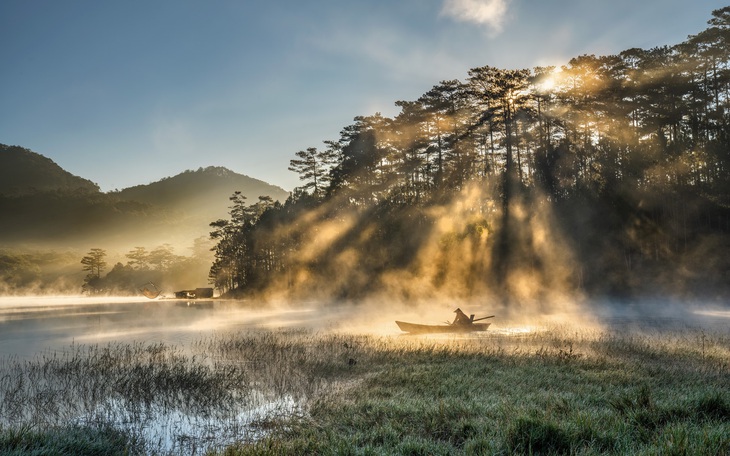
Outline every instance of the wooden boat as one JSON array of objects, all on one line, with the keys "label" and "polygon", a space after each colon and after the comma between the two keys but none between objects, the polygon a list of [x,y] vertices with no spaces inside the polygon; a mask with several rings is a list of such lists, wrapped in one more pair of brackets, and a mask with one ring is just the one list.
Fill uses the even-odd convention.
[{"label": "wooden boat", "polygon": [[476,319],[474,314],[467,316],[459,307],[453,312],[457,314],[455,320],[451,323],[446,322],[446,325],[429,325],[409,323],[400,321],[395,321],[401,330],[413,334],[442,333],[461,333],[486,331],[491,323],[477,323],[475,322],[495,317],[493,315]]},{"label": "wooden boat", "polygon": [[454,324],[436,325],[427,325],[396,321],[396,323],[401,330],[413,334],[455,333],[462,333],[486,331],[491,324],[491,323]]}]

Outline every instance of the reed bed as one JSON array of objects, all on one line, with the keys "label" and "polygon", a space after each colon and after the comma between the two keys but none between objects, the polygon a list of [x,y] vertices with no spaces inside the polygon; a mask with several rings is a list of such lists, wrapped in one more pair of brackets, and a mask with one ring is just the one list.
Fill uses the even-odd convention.
[{"label": "reed bed", "polygon": [[135,343],[100,345],[73,345],[63,352],[41,354],[30,360],[0,359],[0,454],[14,454],[308,454],[730,454],[730,334],[690,330],[663,334],[616,333],[556,327],[527,333],[434,337],[381,337],[296,330],[259,330],[237,333],[215,333],[184,346]]}]

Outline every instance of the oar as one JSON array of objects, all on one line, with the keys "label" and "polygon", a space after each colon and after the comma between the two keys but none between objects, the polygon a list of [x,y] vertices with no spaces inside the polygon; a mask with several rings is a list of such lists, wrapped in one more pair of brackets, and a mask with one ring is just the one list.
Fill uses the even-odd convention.
[{"label": "oar", "polygon": [[474,319],[473,322],[479,321],[491,318],[493,318],[496,316],[494,315],[491,316],[483,317],[482,318]]}]

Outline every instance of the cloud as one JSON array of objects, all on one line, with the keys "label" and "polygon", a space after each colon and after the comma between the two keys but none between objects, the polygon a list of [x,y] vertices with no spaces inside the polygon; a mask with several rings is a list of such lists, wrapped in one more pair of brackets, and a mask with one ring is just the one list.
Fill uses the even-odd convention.
[{"label": "cloud", "polygon": [[442,9],[442,14],[453,18],[460,21],[486,25],[495,33],[501,32],[504,19],[507,12],[509,0],[445,0]]}]

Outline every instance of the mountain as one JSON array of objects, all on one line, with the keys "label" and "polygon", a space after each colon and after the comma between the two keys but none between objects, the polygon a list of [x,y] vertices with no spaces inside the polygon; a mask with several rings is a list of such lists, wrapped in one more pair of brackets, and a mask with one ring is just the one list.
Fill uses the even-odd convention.
[{"label": "mountain", "polygon": [[221,167],[200,168],[196,171],[189,170],[156,182],[107,193],[100,192],[98,186],[88,180],[71,174],[46,157],[21,147],[0,145],[0,248],[16,248],[20,246],[36,246],[44,248],[68,247],[87,248],[91,246],[126,251],[137,246],[154,247],[165,243],[179,246],[180,253],[191,246],[196,238],[209,236],[211,222],[228,216],[229,197],[236,191],[240,191],[253,204],[261,196],[266,195],[283,202],[289,194],[281,188]]},{"label": "mountain", "polygon": [[9,195],[21,195],[47,191],[79,191],[96,193],[100,191],[98,186],[89,180],[74,175],[63,169],[49,158],[22,147],[0,144],[0,194]]},{"label": "mountain", "polygon": [[206,168],[200,168],[196,171],[188,170],[172,177],[165,178],[159,181],[145,185],[140,185],[124,189],[113,193],[119,199],[139,202],[183,213],[210,221],[227,217],[229,202],[228,198],[236,191],[240,191],[247,199],[248,203],[255,203],[259,196],[269,196],[275,200],[283,202],[288,198],[289,193],[281,188],[251,177],[236,173],[226,168],[210,166]]}]

